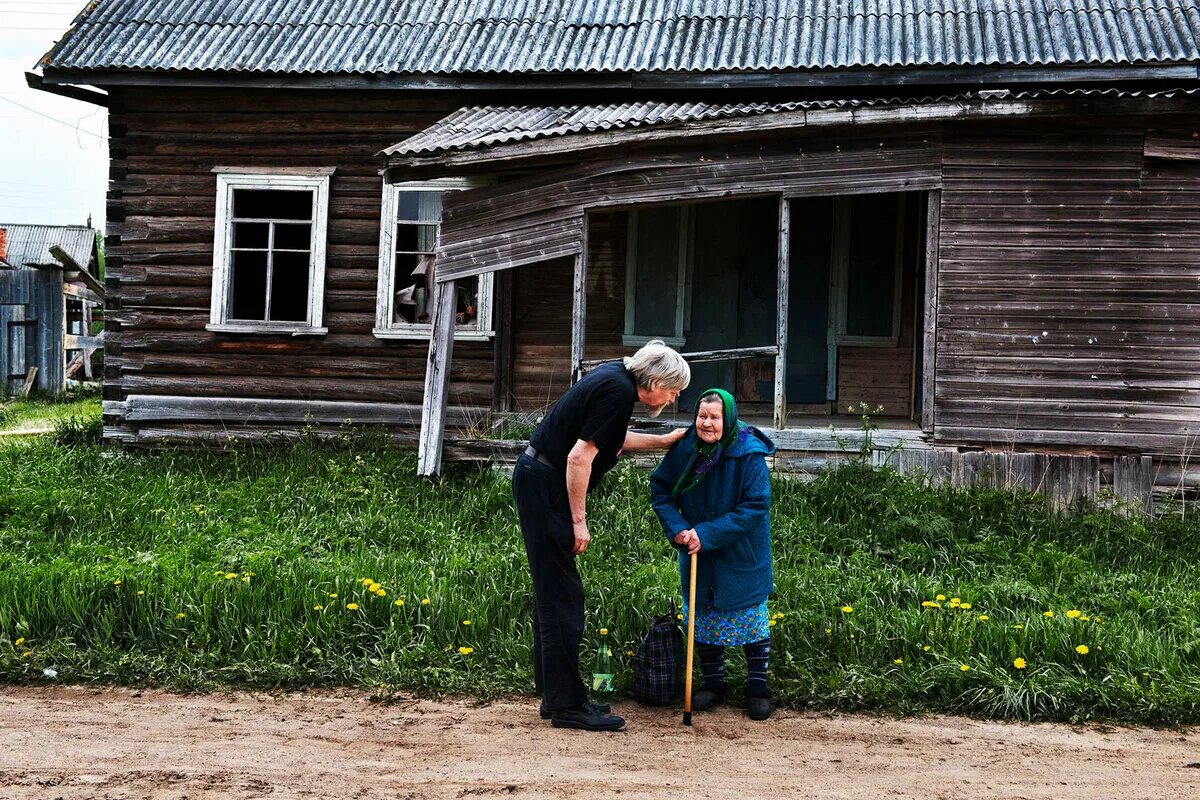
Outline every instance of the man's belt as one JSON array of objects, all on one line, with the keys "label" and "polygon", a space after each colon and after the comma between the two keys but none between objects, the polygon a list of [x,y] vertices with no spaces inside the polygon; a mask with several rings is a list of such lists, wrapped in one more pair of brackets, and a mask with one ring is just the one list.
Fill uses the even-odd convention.
[{"label": "man's belt", "polygon": [[543,454],[531,445],[525,449],[524,454],[546,465],[555,469],[559,468]]}]

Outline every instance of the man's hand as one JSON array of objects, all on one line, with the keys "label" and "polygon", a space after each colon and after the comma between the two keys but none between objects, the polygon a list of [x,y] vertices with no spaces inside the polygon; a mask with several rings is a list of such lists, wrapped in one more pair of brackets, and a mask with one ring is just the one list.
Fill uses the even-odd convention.
[{"label": "man's hand", "polygon": [[580,555],[587,551],[590,541],[590,534],[586,521],[574,523],[573,528],[575,541],[572,552],[576,555]]},{"label": "man's hand", "polygon": [[676,428],[676,429],[659,437],[663,450],[668,449],[685,436],[687,432],[687,428]]},{"label": "man's hand", "polygon": [[688,529],[675,535],[674,540],[675,544],[686,547],[689,554],[698,553],[701,549],[701,543],[698,535],[694,529]]}]

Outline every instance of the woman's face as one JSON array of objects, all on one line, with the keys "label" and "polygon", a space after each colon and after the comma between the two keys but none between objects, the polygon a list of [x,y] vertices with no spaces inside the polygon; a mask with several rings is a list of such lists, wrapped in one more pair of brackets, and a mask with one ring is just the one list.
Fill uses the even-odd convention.
[{"label": "woman's face", "polygon": [[723,435],[723,405],[719,400],[700,403],[696,418],[696,429],[699,437],[705,444],[713,444],[719,441]]}]

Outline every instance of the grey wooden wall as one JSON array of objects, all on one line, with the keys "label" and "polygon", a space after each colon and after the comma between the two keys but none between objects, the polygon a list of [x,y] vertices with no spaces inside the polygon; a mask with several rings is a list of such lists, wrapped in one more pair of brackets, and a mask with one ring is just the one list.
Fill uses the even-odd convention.
[{"label": "grey wooden wall", "polygon": [[64,312],[62,273],[57,270],[0,270],[0,381],[6,394],[22,387],[23,379],[9,379],[10,375],[24,375],[31,366],[39,367],[34,391],[56,394],[64,390],[63,316]]}]

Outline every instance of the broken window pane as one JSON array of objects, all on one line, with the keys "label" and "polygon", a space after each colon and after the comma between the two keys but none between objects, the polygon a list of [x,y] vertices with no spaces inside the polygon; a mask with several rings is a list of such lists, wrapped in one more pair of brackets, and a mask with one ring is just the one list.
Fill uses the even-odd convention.
[{"label": "broken window pane", "polygon": [[267,253],[262,251],[234,251],[231,256],[230,300],[229,315],[230,319],[262,321],[266,317]]},{"label": "broken window pane", "polygon": [[313,191],[309,189],[299,190],[288,190],[234,189],[233,216],[238,219],[289,219],[311,221],[313,214]]}]

